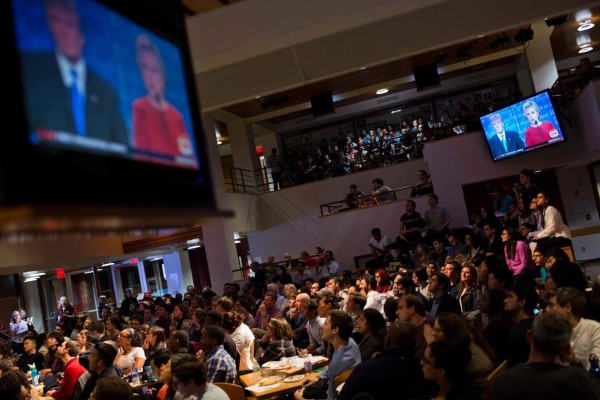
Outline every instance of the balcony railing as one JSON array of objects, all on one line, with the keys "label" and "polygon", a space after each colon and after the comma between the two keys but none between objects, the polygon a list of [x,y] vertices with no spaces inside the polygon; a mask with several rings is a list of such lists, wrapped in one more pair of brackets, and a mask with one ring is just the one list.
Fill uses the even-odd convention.
[{"label": "balcony railing", "polygon": [[[355,199],[345,199],[320,205],[321,216],[329,215],[345,211],[353,210],[371,207],[389,203],[395,201],[409,198],[412,194],[412,190],[419,187],[419,185],[411,185],[394,189],[388,193],[392,193],[386,200],[382,200],[379,198],[370,194],[359,196]],[[407,193],[408,189],[411,191]]]}]

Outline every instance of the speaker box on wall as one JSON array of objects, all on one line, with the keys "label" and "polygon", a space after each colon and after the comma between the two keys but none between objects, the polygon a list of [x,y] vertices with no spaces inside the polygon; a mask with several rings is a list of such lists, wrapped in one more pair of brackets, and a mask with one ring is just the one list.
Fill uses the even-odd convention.
[{"label": "speaker box on wall", "polygon": [[422,90],[430,88],[436,86],[440,86],[440,80],[436,64],[429,64],[413,68],[413,73],[417,90]]},{"label": "speaker box on wall", "polygon": [[316,95],[310,96],[310,100],[312,109],[313,116],[317,117],[321,115],[332,113],[334,112],[333,99],[332,92],[325,92]]}]

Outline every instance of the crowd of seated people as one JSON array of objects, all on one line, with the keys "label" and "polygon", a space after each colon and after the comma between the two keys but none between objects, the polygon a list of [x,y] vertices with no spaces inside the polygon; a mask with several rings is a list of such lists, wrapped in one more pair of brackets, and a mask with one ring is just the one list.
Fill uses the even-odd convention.
[{"label": "crowd of seated people", "polygon": [[[304,251],[296,261],[287,252],[283,262],[252,263],[252,276],[246,284],[226,283],[220,296],[208,286],[199,293],[191,286],[187,293],[137,300],[128,292],[120,307],[102,304],[99,321],[75,316],[73,325],[59,320],[54,332],[38,334],[28,329],[17,349],[23,353],[10,364],[10,353],[0,351],[5,360],[0,360],[0,392],[2,398],[26,400],[33,393],[25,374],[34,364],[45,384],[45,395],[60,400],[86,400],[108,395],[113,400],[120,398],[104,385],[149,365],[159,382],[147,397],[168,400],[195,395],[200,399],[224,399],[228,397],[214,383],[239,383],[239,377],[266,363],[296,356],[319,355],[328,358],[328,369],[305,378],[302,388],[293,394],[294,399],[442,399],[529,398],[534,393],[544,393],[543,399],[567,398],[600,399],[600,385],[589,374],[591,356],[600,356],[600,282],[591,283],[561,248],[568,244],[568,229],[546,193],[531,182],[532,173],[524,169],[521,180],[524,189],[514,195],[536,201],[541,221],[539,229],[525,232],[509,224],[509,218],[496,218],[492,205],[485,205],[472,228],[451,229],[450,215],[433,193],[422,217],[410,202],[396,241],[374,228],[369,245],[372,259],[365,267],[350,270],[339,265],[331,251],[316,247],[314,256]],[[335,380],[349,371],[344,387],[336,394]],[[68,300],[65,304],[67,321],[71,321]],[[128,390],[123,399],[132,398]]]},{"label": "crowd of seated people", "polygon": [[305,140],[302,146],[297,145],[286,150],[280,158],[277,167],[284,187],[320,180],[372,168],[376,168],[408,160],[422,157],[424,147],[427,142],[481,129],[478,117],[488,112],[482,104],[477,106],[473,112],[466,105],[461,104],[458,112],[454,117],[446,110],[439,120],[433,113],[427,118],[418,116],[411,121],[405,119],[402,123],[370,130],[362,129],[359,134],[339,132],[338,140],[331,143],[324,139],[318,144],[314,144],[309,140]]}]

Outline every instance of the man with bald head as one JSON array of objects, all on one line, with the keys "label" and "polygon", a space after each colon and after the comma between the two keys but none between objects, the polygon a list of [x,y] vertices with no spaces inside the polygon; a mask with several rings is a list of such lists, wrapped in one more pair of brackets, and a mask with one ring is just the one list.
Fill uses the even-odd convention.
[{"label": "man with bald head", "polygon": [[415,346],[414,335],[414,328],[409,322],[397,321],[388,329],[385,341],[385,350],[379,357],[365,361],[356,366],[346,381],[338,399],[349,400],[359,393],[367,394],[376,399],[421,398],[432,389],[432,383],[424,380],[420,364],[414,353]]}]

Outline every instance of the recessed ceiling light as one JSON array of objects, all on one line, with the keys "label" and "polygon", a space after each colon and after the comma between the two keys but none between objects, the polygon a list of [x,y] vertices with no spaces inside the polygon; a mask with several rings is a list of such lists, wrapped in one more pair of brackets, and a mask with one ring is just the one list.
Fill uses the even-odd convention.
[{"label": "recessed ceiling light", "polygon": [[476,37],[480,39],[485,37],[485,35],[479,35]]},{"label": "recessed ceiling light", "polygon": [[380,95],[388,93],[390,91],[387,88],[383,88],[376,91],[377,96],[378,95]]},{"label": "recessed ceiling light", "polygon": [[366,70],[367,67],[361,67],[360,70],[363,71],[361,70]]},{"label": "recessed ceiling light", "polygon": [[583,31],[591,29],[596,25],[590,22],[591,21],[581,22],[578,28],[578,31]]}]

